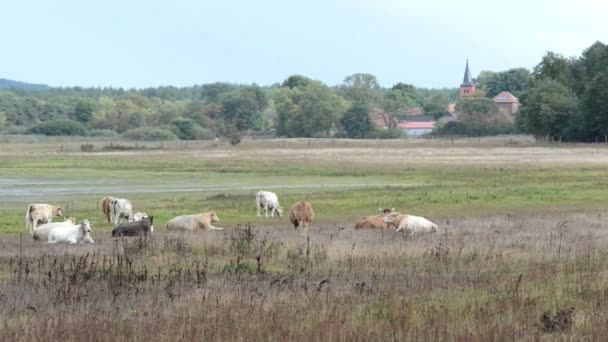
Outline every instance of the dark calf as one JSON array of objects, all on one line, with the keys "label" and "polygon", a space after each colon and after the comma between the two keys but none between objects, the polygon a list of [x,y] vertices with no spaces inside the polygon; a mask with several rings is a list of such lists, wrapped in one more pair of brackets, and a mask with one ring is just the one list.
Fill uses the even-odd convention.
[{"label": "dark calf", "polygon": [[138,221],[129,222],[117,225],[112,231],[112,237],[131,236],[138,236],[142,235],[145,236],[149,235],[153,233],[153,216],[150,216]]}]

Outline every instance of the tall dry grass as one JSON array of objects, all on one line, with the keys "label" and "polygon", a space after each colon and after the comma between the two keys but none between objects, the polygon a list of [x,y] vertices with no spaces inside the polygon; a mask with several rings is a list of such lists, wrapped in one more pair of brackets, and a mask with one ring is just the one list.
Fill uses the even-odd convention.
[{"label": "tall dry grass", "polygon": [[161,340],[433,340],[480,341],[503,340],[601,340],[608,332],[608,268],[606,211],[580,211],[575,213],[539,213],[528,215],[505,215],[473,218],[437,219],[441,230],[435,235],[407,238],[393,231],[355,231],[338,223],[326,222],[312,227],[310,239],[303,238],[297,232],[278,226],[256,227],[240,226],[221,232],[209,232],[183,238],[158,234],[151,239],[114,240],[105,236],[96,236],[96,246],[50,246],[15,237],[3,238],[0,244],[0,333],[3,340],[18,341],[43,340]]}]

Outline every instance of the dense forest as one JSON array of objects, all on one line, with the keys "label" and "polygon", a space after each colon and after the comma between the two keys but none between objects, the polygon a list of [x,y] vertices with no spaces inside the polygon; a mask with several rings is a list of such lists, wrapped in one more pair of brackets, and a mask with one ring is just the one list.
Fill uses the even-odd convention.
[{"label": "dense forest", "polygon": [[[436,125],[435,134],[487,135],[522,132],[545,138],[576,141],[592,141],[606,138],[608,131],[608,46],[597,42],[583,52],[581,57],[567,58],[549,51],[531,72],[523,67],[500,72],[482,71],[474,81],[478,89],[476,97],[458,100],[458,89],[421,89],[406,83],[398,83],[389,88],[382,88],[374,75],[361,73],[348,76],[338,86],[330,86],[301,75],[294,75],[272,86],[245,85],[220,82],[179,88],[169,86],[139,89],[69,87],[59,88],[0,80],[0,132],[6,134],[22,134],[116,136],[136,140],[200,140],[234,136],[244,133],[291,137],[349,137],[353,138],[398,137],[404,133],[396,126],[412,109],[438,118],[445,113],[449,103],[456,103],[458,121]],[[521,108],[515,116],[501,114],[491,98],[503,91],[508,91],[520,98]],[[388,129],[379,128],[372,120],[382,121]]]}]

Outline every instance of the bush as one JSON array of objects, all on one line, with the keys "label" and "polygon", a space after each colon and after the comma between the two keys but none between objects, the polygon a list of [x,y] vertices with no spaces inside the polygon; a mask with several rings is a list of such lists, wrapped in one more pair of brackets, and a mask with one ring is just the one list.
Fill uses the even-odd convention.
[{"label": "bush", "polygon": [[90,136],[97,137],[114,137],[118,136],[118,133],[112,130],[108,129],[95,129],[90,131]]},{"label": "bush", "polygon": [[384,129],[376,131],[374,135],[373,136],[377,138],[384,139],[396,139],[402,137],[404,134],[403,130],[398,128],[394,128],[390,129]]},{"label": "bush", "polygon": [[82,144],[81,147],[81,151],[86,152],[90,152],[94,150],[94,145],[92,144]]},{"label": "bush", "polygon": [[2,131],[3,131],[3,133],[11,135],[21,135],[28,134],[28,130],[27,127],[21,126],[11,126],[13,125],[5,127]]},{"label": "bush", "polygon": [[192,133],[192,140],[211,140],[215,139],[215,134],[209,129],[201,127],[197,125],[193,128]]},{"label": "bush", "polygon": [[451,121],[433,131],[433,135],[456,135],[479,136],[490,136],[504,134],[510,134],[517,133],[514,123],[504,121],[498,122],[468,121]]},{"label": "bush", "polygon": [[178,137],[169,130],[161,128],[145,127],[133,129],[127,131],[122,134],[122,137],[129,140],[142,141],[165,141],[178,140]]},{"label": "bush", "polygon": [[84,136],[88,135],[88,131],[85,126],[78,122],[72,120],[64,119],[56,119],[42,122],[37,125],[30,128],[28,132],[32,134],[40,134],[50,136]]}]

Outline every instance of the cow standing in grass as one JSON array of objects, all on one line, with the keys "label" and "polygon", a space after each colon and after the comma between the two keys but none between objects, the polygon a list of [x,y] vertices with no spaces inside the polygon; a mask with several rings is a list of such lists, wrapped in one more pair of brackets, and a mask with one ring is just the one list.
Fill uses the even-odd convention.
[{"label": "cow standing in grass", "polygon": [[383,229],[388,228],[388,225],[383,221],[385,216],[391,213],[395,208],[387,209],[379,208],[380,214],[373,216],[366,217],[362,218],[355,223],[354,228],[355,230],[364,229]]},{"label": "cow standing in grass", "polygon": [[101,209],[104,216],[106,218],[108,223],[112,222],[112,202],[115,198],[111,196],[106,196],[102,199],[101,204]]},{"label": "cow standing in grass", "polygon": [[111,202],[111,214],[113,218],[114,225],[117,225],[120,221],[121,218],[126,218],[128,222],[133,220],[132,205],[130,201],[126,199],[114,198]]},{"label": "cow standing in grass", "polygon": [[43,224],[52,222],[53,217],[59,217],[63,215],[62,208],[60,207],[48,204],[29,204],[26,212],[25,221],[25,227],[27,231],[29,229],[30,234],[33,234],[38,224]]},{"label": "cow standing in grass", "polygon": [[430,233],[435,233],[439,227],[437,225],[426,218],[412,215],[403,215],[397,212],[392,212],[384,217],[384,223],[396,227],[397,232],[403,231],[405,233],[409,235],[416,235]]},{"label": "cow standing in grass", "polygon": [[266,218],[268,215],[268,210],[270,210],[271,217],[274,217],[274,213],[276,212],[280,218],[282,216],[283,210],[280,205],[277,195],[273,192],[264,191],[260,191],[256,193],[256,198],[257,216],[261,217],[260,209],[264,209]]},{"label": "cow standing in grass", "polygon": [[305,201],[301,201],[294,204],[290,209],[289,214],[289,218],[291,222],[296,230],[301,226],[301,235],[308,235],[308,231],[309,225],[313,220],[315,216],[314,211],[310,203]]}]

